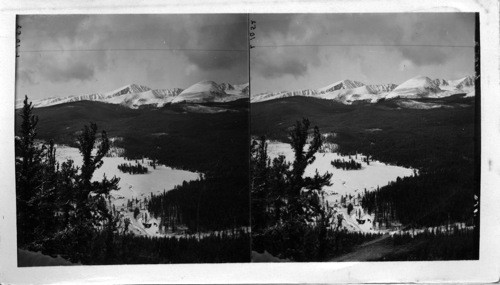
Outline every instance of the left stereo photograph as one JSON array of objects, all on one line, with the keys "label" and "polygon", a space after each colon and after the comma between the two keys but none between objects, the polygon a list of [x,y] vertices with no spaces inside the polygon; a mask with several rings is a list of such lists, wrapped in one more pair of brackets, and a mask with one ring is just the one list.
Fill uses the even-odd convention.
[{"label": "left stereo photograph", "polygon": [[165,15],[18,15],[17,22],[15,153],[18,266],[193,263],[250,262],[249,138],[248,14],[215,14]]}]

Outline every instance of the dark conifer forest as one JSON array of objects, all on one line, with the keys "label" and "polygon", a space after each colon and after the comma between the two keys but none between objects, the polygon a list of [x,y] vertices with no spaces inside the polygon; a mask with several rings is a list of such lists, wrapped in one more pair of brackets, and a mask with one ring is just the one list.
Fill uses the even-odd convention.
[{"label": "dark conifer forest", "polygon": [[338,169],[349,170],[357,170],[361,169],[361,163],[356,162],[352,159],[351,159],[347,161],[343,159],[335,159],[337,160],[333,160],[331,163],[332,166]]},{"label": "dark conifer forest", "polygon": [[[471,234],[470,228],[478,230],[474,217],[474,196],[478,187],[474,130],[474,99],[454,98],[461,107],[430,110],[399,110],[390,100],[368,105],[344,105],[317,99],[296,97],[252,104],[252,136],[260,138],[249,142],[248,131],[240,126],[248,124],[248,109],[240,102],[213,104],[232,108],[234,112],[211,114],[185,113],[180,106],[132,109],[96,102],[77,102],[33,110],[27,100],[16,121],[16,172],[18,248],[54,256],[59,255],[73,263],[90,264],[224,262],[245,262],[250,260],[250,252],[268,252],[280,259],[294,261],[327,261],[356,250],[360,244],[381,239],[383,243],[406,247],[405,252],[388,254],[382,260],[420,260],[477,258],[478,246],[477,235]],[[354,233],[341,229],[342,219],[324,199],[323,186],[331,184],[331,173],[303,176],[306,167],[314,161],[314,154],[326,143],[338,144],[338,153],[346,155],[364,154],[366,163],[376,160],[416,169],[413,176],[398,179],[388,185],[358,197],[363,208],[374,215],[378,223],[410,229],[465,223],[468,228],[445,232],[430,232],[415,236],[404,234],[387,237],[376,234]],[[92,181],[93,174],[102,164],[102,159],[110,151],[110,136],[124,138],[113,144],[124,149],[126,158],[137,161],[118,166],[123,173],[142,175],[162,164],[202,173],[199,178],[145,198],[142,205],[152,217],[161,221],[161,228],[173,231],[186,228],[183,237],[150,237],[134,235],[120,228],[117,210],[109,206],[109,194],[117,189],[118,177],[107,177],[100,181]],[[267,139],[274,139],[289,142],[295,154],[294,161],[286,162],[283,156],[270,159],[267,153]],[[58,164],[55,157],[56,143],[78,147],[84,164],[77,168],[71,160]],[[362,165],[351,159],[331,161],[332,169],[358,171]],[[148,165],[139,162],[144,156],[153,160]],[[91,119],[85,110],[89,108],[95,110]],[[136,218],[141,217],[142,209],[136,208]],[[323,138],[322,133],[336,133]],[[252,240],[248,229],[252,225]],[[150,119],[156,123],[143,124]]]},{"label": "dark conifer forest", "polygon": [[[104,178],[100,181],[93,180],[93,172],[102,166],[102,160],[111,148],[107,132],[102,130],[98,137],[98,126],[94,122],[85,126],[86,112],[71,112],[72,120],[65,121],[60,118],[65,115],[57,110],[35,110],[26,97],[23,109],[19,110],[16,120],[16,176],[18,248],[51,256],[60,256],[73,263],[86,264],[194,263],[217,262],[244,262],[250,260],[250,248],[248,190],[248,167],[245,159],[237,161],[229,157],[242,158],[248,152],[245,129],[237,125],[240,121],[236,120],[228,125],[219,125],[225,120],[224,116],[214,116],[212,122],[205,117],[199,119],[214,125],[214,132],[233,132],[228,144],[241,143],[243,147],[233,149],[237,152],[232,154],[227,144],[210,149],[198,147],[195,137],[186,147],[201,153],[198,157],[200,164],[185,162],[180,157],[186,154],[173,149],[176,144],[162,144],[162,146],[172,146],[170,153],[175,155],[173,160],[166,160],[182,168],[206,170],[200,180],[185,183],[173,190],[144,200],[154,216],[163,218],[167,221],[173,220],[171,209],[175,209],[176,219],[189,230],[181,237],[156,237],[138,236],[127,231],[131,223],[129,219],[121,220],[118,211],[109,203],[110,193],[118,189],[119,177]],[[54,135],[55,143],[66,143],[78,148],[82,157],[83,165],[77,168],[71,160],[59,163],[55,159],[56,146],[50,135]],[[143,152],[136,155],[129,154],[137,146],[131,146],[131,138],[124,141],[130,158],[141,158],[149,154],[153,155],[150,166],[154,169],[159,161],[165,161],[160,152],[148,150],[148,140],[143,140]],[[138,163],[119,165],[121,172],[140,175],[147,173],[148,167]],[[59,122],[38,118],[40,113],[49,117],[59,117]],[[140,211],[137,207],[133,218],[139,218]],[[76,123],[82,123],[83,128],[76,131]],[[221,137],[213,142],[214,146],[223,141]],[[192,118],[185,115],[184,120],[188,123]],[[207,158],[219,153],[218,159]],[[246,112],[244,108],[240,115],[244,119]],[[108,109],[107,104],[96,104]],[[194,153],[187,151],[188,158]],[[125,109],[117,108],[126,113]],[[180,134],[174,138],[181,138]]]},{"label": "dark conifer forest", "polygon": [[122,172],[124,173],[135,174],[143,174],[148,173],[148,168],[139,163],[133,165],[130,163],[125,163],[118,165],[118,169]]},{"label": "dark conifer forest", "polygon": [[[389,228],[393,225],[414,228],[464,223],[470,228],[454,234],[444,234],[420,244],[424,248],[437,248],[438,244],[449,243],[457,252],[452,254],[450,250],[437,251],[432,255],[426,256],[420,248],[413,254],[388,257],[399,260],[407,258],[438,259],[478,258],[478,243],[477,234],[471,234],[471,227],[477,233],[478,227],[474,214],[474,205],[479,192],[478,167],[478,153],[475,147],[476,136],[475,98],[463,98],[458,96],[442,99],[422,99],[422,101],[444,103],[450,106],[431,110],[403,109],[399,108],[395,100],[382,100],[375,104],[345,105],[327,100],[302,97],[293,97],[252,104],[252,136],[264,136],[270,140],[289,141],[289,128],[298,117],[307,117],[325,133],[336,135],[324,137],[324,141],[338,145],[337,151],[344,155],[353,155],[361,153],[375,160],[416,169],[413,176],[401,178],[372,192],[366,192],[361,201],[363,208],[376,216],[376,222],[381,223]],[[355,163],[339,160],[331,162],[333,167],[348,170],[359,168]],[[253,240],[261,251],[271,249],[262,247],[261,236],[257,235]],[[282,250],[276,250],[277,256],[285,257]]]}]

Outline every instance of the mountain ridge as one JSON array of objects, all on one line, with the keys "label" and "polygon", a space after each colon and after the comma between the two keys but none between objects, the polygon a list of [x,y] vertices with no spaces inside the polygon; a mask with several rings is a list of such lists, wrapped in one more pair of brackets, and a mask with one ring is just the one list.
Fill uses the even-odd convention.
[{"label": "mountain ridge", "polygon": [[429,98],[442,98],[465,93],[467,97],[471,97],[475,96],[474,83],[476,77],[468,76],[454,80],[442,79],[440,78],[432,79],[426,76],[418,75],[398,85],[392,83],[384,84],[365,84],[359,81],[345,79],[317,89],[307,89],[291,91],[267,92],[252,95],[250,99],[252,103],[260,102],[277,99],[296,96],[304,96],[337,101],[346,104],[352,104],[358,101],[375,103],[382,99],[390,99],[397,98],[406,99]]},{"label": "mountain ridge", "polygon": [[[157,107],[161,107],[166,104],[183,102],[190,103],[227,102],[249,97],[248,92],[248,83],[238,84],[223,83],[219,84],[212,81],[205,80],[196,83],[185,89],[178,88],[164,89],[153,89],[147,86],[133,83],[107,92],[61,97],[51,97],[32,101],[34,107],[46,107],[70,102],[85,101],[96,101],[113,104],[119,104],[134,109],[144,105],[151,105]],[[24,99],[20,99],[15,101],[15,109],[22,108]],[[183,96],[177,100],[175,99],[184,92]],[[207,86],[206,82],[210,82],[211,87]],[[198,92],[191,92],[194,88]]]}]

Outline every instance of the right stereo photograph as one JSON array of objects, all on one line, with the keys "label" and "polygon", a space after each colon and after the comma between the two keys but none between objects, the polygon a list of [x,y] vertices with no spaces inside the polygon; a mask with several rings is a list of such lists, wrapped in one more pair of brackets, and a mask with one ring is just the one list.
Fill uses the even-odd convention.
[{"label": "right stereo photograph", "polygon": [[477,13],[398,13],[358,14],[253,14],[249,18],[250,52],[250,165],[252,262],[389,261],[474,260],[479,259],[480,139],[480,88],[479,19]]}]

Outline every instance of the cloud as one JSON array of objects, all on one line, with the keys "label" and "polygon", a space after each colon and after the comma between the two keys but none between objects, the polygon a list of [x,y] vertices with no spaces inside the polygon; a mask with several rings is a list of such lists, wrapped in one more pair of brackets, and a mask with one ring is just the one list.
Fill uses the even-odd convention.
[{"label": "cloud", "polygon": [[86,81],[95,79],[95,75],[97,71],[106,69],[111,65],[113,61],[109,59],[109,55],[106,52],[93,54],[90,52],[77,52],[62,51],[64,52],[30,53],[20,53],[18,77],[23,83],[34,84],[44,81],[48,81],[54,83],[65,81]]},{"label": "cloud", "polygon": [[269,15],[259,15],[255,17],[257,22],[256,39],[252,44],[258,46],[250,52],[252,71],[262,76],[272,78],[277,78],[288,75],[297,78],[305,75],[311,67],[321,65],[321,58],[318,46],[307,46],[308,43],[315,43],[321,32],[316,26],[308,26],[306,22],[309,22],[306,15],[298,14],[299,15],[291,14]]},{"label": "cloud", "polygon": [[[175,56],[186,59],[187,63],[196,66],[197,70],[209,72],[220,70],[247,71],[247,26],[247,19],[245,14],[225,15],[193,15],[51,15],[19,16],[20,24],[23,25],[22,44],[21,50],[64,50],[69,52],[46,52],[35,54],[23,53],[25,70],[22,74],[24,82],[33,82],[35,76],[55,82],[63,80],[74,80],[81,81],[90,80],[99,71],[111,70],[116,64],[142,67],[141,72],[152,73],[158,72],[158,66],[144,64],[146,53],[141,50],[154,49],[181,49],[174,51]],[[165,52],[147,53],[157,62],[164,61]],[[204,51],[202,50],[242,50],[240,51]],[[80,50],[95,50],[81,53]],[[122,49],[137,50],[136,52]],[[29,76],[26,70],[30,70]]]},{"label": "cloud", "polygon": [[191,52],[185,52],[184,54],[190,62],[196,66],[200,69],[206,71],[212,70],[229,69],[235,66],[242,66],[246,62],[247,58],[246,54],[242,52],[208,52],[195,51]]},{"label": "cloud", "polygon": [[94,79],[95,71],[95,65],[91,63],[86,62],[83,60],[63,61],[59,60],[55,57],[49,56],[51,57],[43,57],[37,60],[39,61],[29,60],[24,60],[24,62],[31,63],[19,70],[17,75],[19,80],[24,83],[33,84],[31,85],[37,84],[42,81],[47,81],[55,83],[57,82],[80,81],[86,81]]},{"label": "cloud", "polygon": [[94,68],[89,64],[82,62],[77,61],[67,65],[61,66],[55,65],[51,65],[47,66],[46,72],[42,74],[48,79],[53,82],[56,82],[72,80],[78,80],[82,81],[91,80],[94,75]]},{"label": "cloud", "polygon": [[24,68],[23,69],[19,69],[17,73],[17,77],[20,81],[24,83],[28,83],[33,85],[37,84],[37,81],[35,79],[35,73],[33,70]]},{"label": "cloud", "polygon": [[69,41],[71,42],[78,38],[86,41],[91,34],[86,32],[89,25],[90,16],[86,15],[23,15],[18,17],[19,24],[23,27],[21,36],[23,49],[39,49],[41,45],[52,44],[52,46],[56,46],[60,45],[62,41]]},{"label": "cloud", "polygon": [[434,65],[444,64],[450,60],[450,54],[446,52],[446,50],[442,48],[434,47],[417,48],[413,47],[400,47],[399,51],[404,59],[411,61],[415,65],[419,66]]},{"label": "cloud", "polygon": [[186,44],[187,48],[207,50],[208,51],[184,51],[184,55],[190,63],[194,64],[201,70],[205,71],[212,70],[229,69],[237,66],[245,69],[247,58],[247,22],[246,15],[227,15],[223,17],[215,15],[190,16],[187,26],[182,24],[176,34],[179,37],[188,37]]},{"label": "cloud", "polygon": [[188,64],[190,65],[186,66],[185,70],[185,74],[188,76],[192,74],[194,72],[198,70],[198,67],[197,66],[193,64]]},{"label": "cloud", "polygon": [[52,82],[73,81],[84,81],[93,79],[96,70],[106,68],[109,63],[106,52],[83,52],[79,50],[96,48],[99,40],[95,33],[91,33],[90,16],[80,15],[39,15],[35,16],[19,16],[19,22],[23,29],[20,52],[20,67],[19,77],[23,82],[32,84],[44,80]]},{"label": "cloud", "polygon": [[[319,49],[323,53],[336,53],[338,60],[340,53],[350,58],[357,58],[360,53],[366,53],[370,46],[375,50],[388,54],[397,61],[407,60],[407,63],[411,62],[413,67],[422,66],[433,66],[447,64],[456,59],[458,55],[451,48],[441,47],[429,47],[429,45],[441,45],[448,46],[473,44],[474,30],[474,18],[472,13],[451,13],[443,14],[429,13],[425,14],[411,13],[401,13],[397,14],[313,14],[257,15],[256,45],[268,45],[275,46],[284,45],[295,46],[288,49],[288,53],[278,53],[270,48],[260,48],[259,53],[254,53],[258,58],[252,66],[259,74],[266,76],[279,77],[279,71],[285,75],[303,76],[309,67],[337,64],[321,58],[321,54],[316,46],[327,46]],[[373,61],[378,53],[371,53],[358,58],[364,61]],[[356,64],[367,65],[363,62],[358,62]],[[304,50],[309,46],[309,51]],[[326,47],[332,45],[338,47]],[[297,67],[292,66],[297,63]]]},{"label": "cloud", "polygon": [[221,15],[211,14],[191,15],[130,15],[124,16],[120,15],[110,16],[100,19],[105,30],[98,33],[106,35],[100,41],[99,46],[134,48],[142,49],[146,48],[161,49],[175,49],[177,54],[185,57],[188,62],[197,66],[200,70],[205,71],[225,69],[241,66],[247,61],[247,20],[245,14],[227,14]]},{"label": "cloud", "polygon": [[269,78],[274,78],[281,77],[286,75],[290,75],[296,78],[302,76],[306,74],[308,69],[308,65],[306,61],[291,57],[285,58],[278,58],[278,61],[272,59],[272,56],[268,57],[259,57],[252,65],[253,68],[263,76]]},{"label": "cloud", "polygon": [[405,71],[414,69],[415,67],[414,63],[410,60],[406,59],[402,61],[401,62],[399,66],[400,71]]}]

